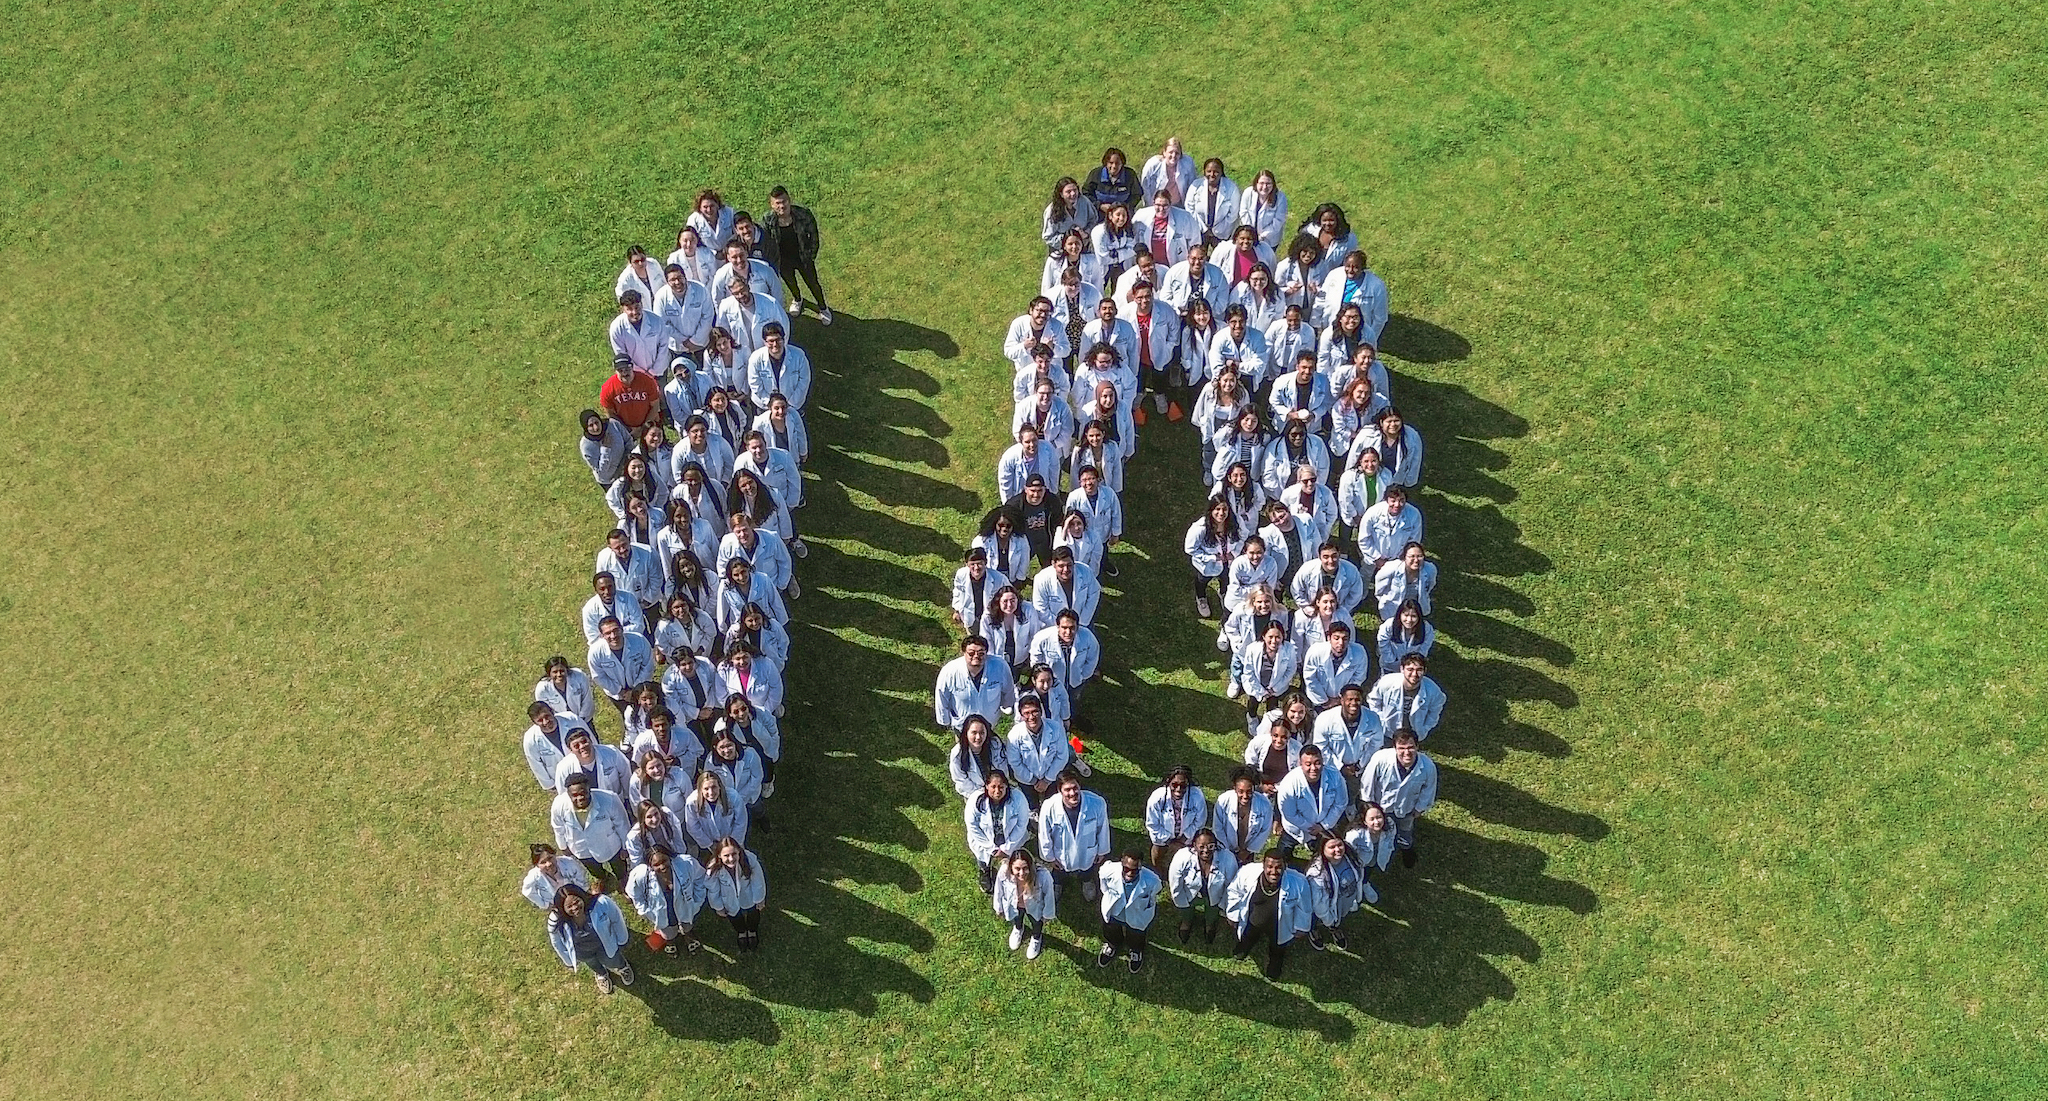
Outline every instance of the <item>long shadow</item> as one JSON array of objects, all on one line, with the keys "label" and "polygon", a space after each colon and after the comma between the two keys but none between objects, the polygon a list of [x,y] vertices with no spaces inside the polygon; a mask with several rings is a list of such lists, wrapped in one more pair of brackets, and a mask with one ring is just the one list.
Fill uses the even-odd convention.
[{"label": "long shadow", "polygon": [[1462,335],[1423,319],[1400,313],[1392,313],[1381,333],[1380,348],[1383,354],[1408,362],[1433,364],[1462,360],[1470,355],[1473,346]]}]

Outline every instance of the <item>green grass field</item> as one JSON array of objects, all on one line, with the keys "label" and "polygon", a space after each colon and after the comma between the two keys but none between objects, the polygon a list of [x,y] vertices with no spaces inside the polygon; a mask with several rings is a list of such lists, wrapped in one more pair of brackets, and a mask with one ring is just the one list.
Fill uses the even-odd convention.
[{"label": "green grass field", "polygon": [[[0,499],[0,702],[17,746],[0,765],[0,818],[23,873],[1,952],[0,1093],[11,1097],[1092,1096],[2029,1097],[2048,1091],[2042,954],[2044,491],[2042,242],[2048,241],[2048,17],[2029,5],[1186,4],[1101,11],[1033,2],[578,6],[345,1],[302,5],[8,4],[0,53],[0,348],[10,488]],[[1279,986],[1211,951],[1159,953],[1143,976],[1094,969],[1069,930],[1031,967],[1010,956],[974,884],[927,699],[947,639],[943,579],[988,497],[1005,427],[999,340],[1036,280],[1035,222],[1051,180],[1174,132],[1248,176],[1271,165],[1297,205],[1341,201],[1393,291],[1395,390],[1430,446],[1423,504],[1443,567],[1444,803],[1378,914],[1353,919],[1354,957],[1298,955]],[[574,421],[609,365],[601,337],[623,245],[667,246],[695,188],[715,183],[756,209],[779,182],[818,212],[840,325],[797,330],[819,365],[804,585],[764,952],[742,961],[651,962],[632,991],[602,1001],[557,964],[515,882],[545,814],[515,745],[541,658],[581,648],[572,618],[607,517],[573,449]],[[1182,760],[1213,780],[1240,745],[1210,639],[1187,610],[1178,538],[1196,504],[1192,437],[1151,429],[1130,483],[1130,554],[1107,612],[1099,787],[1128,831],[1152,776]]]}]

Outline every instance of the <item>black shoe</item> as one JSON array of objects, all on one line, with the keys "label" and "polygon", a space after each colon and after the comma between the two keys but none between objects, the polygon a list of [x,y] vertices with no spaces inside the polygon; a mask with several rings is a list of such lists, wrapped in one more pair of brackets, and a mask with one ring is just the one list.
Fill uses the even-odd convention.
[{"label": "black shoe", "polygon": [[1308,936],[1310,947],[1314,950],[1320,952],[1326,950],[1326,945],[1322,938],[1320,929],[1312,929]]},{"label": "black shoe", "polygon": [[1338,949],[1348,949],[1348,937],[1340,930],[1335,932],[1333,942]]},{"label": "black shoe", "polygon": [[1128,970],[1132,973],[1137,973],[1141,970],[1144,958],[1143,952],[1131,951],[1128,957]]},{"label": "black shoe", "polygon": [[1249,953],[1241,950],[1233,950],[1230,957],[1235,961],[1243,961],[1249,959]]},{"label": "black shoe", "polygon": [[1192,926],[1190,922],[1184,921],[1179,924],[1177,931],[1177,938],[1180,943],[1184,945],[1190,942],[1192,931]]},{"label": "black shoe", "polygon": [[1402,863],[1404,868],[1412,868],[1416,865],[1418,858],[1416,850],[1411,847],[1402,851]]},{"label": "black shoe", "polygon": [[1116,950],[1111,946],[1105,944],[1099,952],[1097,959],[1097,966],[1106,968],[1115,956]]}]

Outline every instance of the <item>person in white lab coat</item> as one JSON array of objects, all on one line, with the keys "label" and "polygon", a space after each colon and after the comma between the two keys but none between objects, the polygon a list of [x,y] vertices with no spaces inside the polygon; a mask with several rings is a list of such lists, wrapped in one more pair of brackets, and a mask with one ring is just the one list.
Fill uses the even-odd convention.
[{"label": "person in white lab coat", "polygon": [[1312,432],[1320,431],[1336,402],[1328,378],[1317,371],[1314,356],[1305,350],[1297,353],[1292,371],[1275,379],[1269,395],[1269,408],[1275,423],[1291,429],[1297,422]]},{"label": "person in white lab coat", "polygon": [[1000,658],[1021,680],[1030,670],[1029,652],[1031,644],[1044,625],[1038,620],[1034,609],[1018,595],[1016,584],[1010,583],[998,587],[989,601],[981,621],[968,626],[968,631],[985,639],[994,655]]},{"label": "person in white lab coat", "polygon": [[1364,682],[1369,677],[1371,660],[1368,650],[1352,640],[1352,626],[1340,619],[1329,624],[1324,639],[1307,649],[1303,657],[1303,687],[1310,704],[1319,710],[1334,706],[1344,685]]},{"label": "person in white lab coat", "polygon": [[1195,609],[1199,617],[1207,619],[1213,612],[1210,597],[1211,587],[1220,584],[1227,586],[1227,565],[1240,550],[1235,520],[1227,503],[1219,498],[1210,498],[1203,515],[1190,525],[1183,540],[1184,551],[1189,559],[1193,573]]},{"label": "person in white lab coat", "polygon": [[991,657],[986,640],[970,635],[960,645],[961,654],[943,667],[938,677],[934,695],[935,720],[940,729],[953,730],[970,715],[978,714],[990,719],[1009,710],[1014,702],[1016,688],[1014,674],[1000,659]]},{"label": "person in white lab coat", "polygon": [[1322,294],[1318,309],[1323,318],[1335,318],[1339,309],[1346,304],[1356,304],[1363,314],[1360,335],[1363,340],[1377,347],[1388,319],[1388,291],[1384,281],[1367,267],[1367,255],[1362,251],[1353,250],[1346,255],[1338,268],[1325,276],[1322,282]]},{"label": "person in white lab coat", "polygon": [[1425,618],[1432,614],[1432,599],[1438,571],[1435,563],[1428,561],[1420,541],[1411,541],[1402,546],[1399,557],[1383,563],[1374,577],[1375,596],[1381,618],[1391,618],[1403,603],[1413,601]]},{"label": "person in white lab coat", "polygon": [[1376,641],[1381,669],[1398,668],[1401,659],[1409,653],[1420,653],[1427,659],[1435,638],[1435,630],[1424,616],[1419,602],[1412,598],[1402,600],[1391,616],[1386,616],[1378,630]]},{"label": "person in white lab coat", "polygon": [[1265,712],[1274,708],[1292,685],[1299,668],[1299,660],[1285,626],[1277,620],[1268,622],[1260,639],[1238,654],[1239,683],[1246,700],[1248,734]]},{"label": "person in white lab coat", "polygon": [[1348,255],[1358,249],[1358,242],[1341,208],[1336,204],[1327,202],[1317,206],[1299,229],[1300,233],[1313,238],[1321,249],[1313,275],[1319,284],[1340,266]]},{"label": "person in white lab coat", "polygon": [[664,283],[660,266],[653,262],[644,248],[638,244],[630,246],[626,251],[627,263],[615,280],[614,299],[621,297],[628,289],[639,292],[644,303],[651,303],[657,291]]},{"label": "person in white lab coat", "polygon": [[1072,608],[1083,626],[1091,625],[1101,598],[1101,587],[1093,571],[1078,561],[1070,548],[1056,546],[1052,553],[1052,564],[1039,572],[1033,579],[1032,604],[1043,622],[1056,622],[1059,611]]},{"label": "person in white lab coat", "polygon": [[1343,820],[1351,802],[1338,769],[1325,767],[1322,750],[1313,744],[1302,746],[1298,765],[1277,785],[1275,796],[1276,811],[1280,818],[1282,835],[1292,843],[1313,849],[1324,837],[1341,835]]},{"label": "person in white lab coat", "polygon": [[707,288],[689,280],[681,265],[669,264],[662,273],[663,282],[652,297],[652,309],[665,323],[669,342],[670,370],[680,377],[688,376],[694,364],[675,364],[677,358],[693,358],[708,345],[714,306]]},{"label": "person in white lab coat", "polygon": [[1255,176],[1251,185],[1240,192],[1238,218],[1240,223],[1255,229],[1259,243],[1269,250],[1278,251],[1286,239],[1289,225],[1287,196],[1278,188],[1275,174],[1262,168]]},{"label": "person in white lab coat", "polygon": [[[1042,446],[1048,449],[1055,457],[1062,458],[1071,450],[1076,426],[1073,419],[1072,404],[1061,392],[1058,381],[1049,376],[1031,378],[1032,391],[1014,405],[1011,424],[1013,440],[1021,441],[1021,435],[1027,427],[1036,433]],[[1056,478],[1048,478],[1048,484],[1056,484]],[[999,463],[999,482],[1003,471]]]},{"label": "person in white lab coat", "polygon": [[1080,718],[1084,690],[1093,682],[1100,665],[1101,646],[1094,632],[1080,623],[1078,613],[1069,607],[1055,613],[1052,625],[1042,628],[1030,643],[1029,654],[1033,666],[1043,665],[1053,670],[1056,680],[1065,691],[1080,729],[1092,735],[1092,725]]},{"label": "person in white lab coat", "polygon": [[1064,724],[1046,715],[1043,702],[1035,693],[1027,691],[1019,695],[1016,707],[1017,719],[1008,733],[1005,753],[1011,779],[1032,798],[1043,801],[1056,797],[1059,778],[1072,761],[1072,750]]},{"label": "person in white lab coat", "polygon": [[1396,848],[1400,851],[1404,867],[1413,867],[1417,861],[1414,834],[1416,820],[1434,805],[1437,794],[1437,769],[1433,761],[1419,750],[1415,731],[1401,728],[1393,734],[1392,745],[1374,754],[1364,770],[1361,787],[1361,799],[1381,805],[1394,826]]},{"label": "person in white lab coat", "polygon": [[563,888],[573,887],[589,893],[590,883],[588,874],[580,863],[572,857],[560,853],[554,846],[544,843],[531,843],[529,847],[530,865],[522,880],[520,894],[542,911],[549,910]]},{"label": "person in white lab coat", "polygon": [[1213,806],[1210,827],[1223,850],[1231,855],[1238,864],[1248,863],[1265,847],[1273,832],[1275,819],[1270,796],[1259,789],[1259,769],[1250,765],[1238,765],[1230,771],[1228,787],[1218,793]]},{"label": "person in white lab coat", "polygon": [[1243,866],[1226,891],[1225,914],[1235,925],[1238,934],[1232,958],[1244,961],[1262,944],[1267,951],[1263,972],[1268,979],[1279,979],[1283,969],[1287,946],[1298,936],[1309,931],[1313,917],[1313,888],[1302,874],[1288,867],[1294,856],[1292,849],[1277,843],[1266,851],[1259,862]]},{"label": "person in white lab coat", "polygon": [[1018,372],[1033,370],[1032,352],[1040,344],[1049,345],[1053,362],[1064,363],[1072,352],[1062,328],[1052,323],[1053,304],[1050,298],[1040,294],[1031,300],[1025,313],[1012,320],[1003,345],[1003,353]]},{"label": "person in white lab coat", "polygon": [[1039,809],[1038,846],[1040,857],[1057,880],[1064,883],[1080,882],[1084,899],[1095,901],[1100,890],[1095,880],[1096,870],[1112,851],[1108,807],[1100,795],[1082,790],[1079,774],[1070,769],[1061,774],[1057,793],[1045,800]]},{"label": "person in white lab coat", "polygon": [[533,699],[547,704],[556,712],[574,714],[587,725],[595,721],[595,692],[590,678],[582,670],[571,667],[563,655],[552,655],[544,665],[544,676],[534,684]]},{"label": "person in white lab coat", "polygon": [[1346,834],[1346,840],[1364,868],[1365,874],[1360,890],[1364,903],[1374,904],[1379,901],[1378,891],[1371,881],[1372,872],[1387,870],[1394,851],[1396,835],[1391,821],[1380,804],[1370,801],[1361,801],[1357,819],[1359,825]]},{"label": "person in white lab coat", "polygon": [[986,547],[972,546],[966,551],[963,564],[955,573],[952,580],[950,605],[954,624],[971,632],[993,604],[996,593],[1011,582],[1002,572],[989,567]]},{"label": "person in white lab coat", "polygon": [[1054,915],[1056,907],[1056,884],[1050,870],[1034,860],[1029,850],[1019,849],[1011,854],[993,893],[992,902],[996,913],[1009,923],[1008,945],[1011,951],[1025,945],[1026,960],[1035,960],[1043,951],[1045,922]]},{"label": "person in white lab coat", "polygon": [[1223,273],[1226,285],[1231,289],[1233,296],[1247,285],[1253,274],[1263,268],[1268,276],[1263,292],[1271,298],[1261,300],[1270,310],[1270,315],[1257,322],[1254,327],[1260,331],[1280,316],[1284,305],[1270,279],[1271,269],[1278,260],[1272,250],[1259,242],[1256,231],[1250,225],[1239,225],[1226,235],[1226,239],[1217,244],[1209,259],[1211,264]]},{"label": "person in white lab coat", "polygon": [[550,820],[556,846],[581,861],[601,891],[610,891],[622,883],[628,870],[626,839],[632,824],[623,802],[610,792],[597,790],[587,774],[576,772],[561,780],[561,791],[550,806]]},{"label": "person in white lab coat", "polygon": [[1176,934],[1180,943],[1187,944],[1198,924],[1202,929],[1206,943],[1214,943],[1227,890],[1237,873],[1240,863],[1221,844],[1212,828],[1205,826],[1196,831],[1190,843],[1173,855],[1166,878],[1169,892],[1180,918]]},{"label": "person in white lab coat", "polygon": [[578,443],[580,453],[600,487],[607,487],[619,477],[633,445],[632,434],[623,424],[592,409],[585,409],[578,414],[582,431]]},{"label": "person in white lab coat", "polygon": [[1440,720],[1446,696],[1432,679],[1426,676],[1427,658],[1412,652],[1403,656],[1397,670],[1387,672],[1374,683],[1368,694],[1367,702],[1377,715],[1386,730],[1410,729],[1419,741],[1427,738]]},{"label": "person in white lab coat", "polygon": [[706,243],[693,224],[685,224],[676,234],[676,246],[666,258],[664,266],[675,266],[681,269],[686,280],[708,290],[719,263],[717,250]]},{"label": "person in white lab coat", "polygon": [[1200,175],[1186,190],[1181,206],[1193,215],[1206,241],[1212,245],[1230,235],[1238,220],[1240,194],[1238,185],[1227,176],[1224,161],[1213,157],[1203,162]]},{"label": "person in white lab coat", "polygon": [[587,732],[591,729],[586,721],[574,713],[557,711],[552,703],[536,700],[528,706],[530,724],[522,736],[522,751],[531,771],[542,790],[551,796],[557,793],[556,766],[569,755],[567,738],[578,729]]},{"label": "person in white lab coat", "polygon": [[1383,745],[1384,737],[1377,715],[1365,706],[1366,690],[1362,683],[1352,682],[1341,687],[1334,705],[1320,713],[1314,720],[1309,739],[1323,751],[1325,768],[1334,768],[1342,774],[1349,786],[1355,786],[1364,764]]},{"label": "person in white lab coat", "polygon": [[1314,236],[1302,234],[1293,238],[1287,246],[1285,255],[1274,268],[1274,277],[1285,305],[1299,309],[1299,321],[1311,334],[1309,342],[1313,347],[1314,310],[1320,295],[1319,264],[1322,251]]},{"label": "person in white lab coat", "polygon": [[1178,136],[1168,138],[1160,153],[1150,156],[1140,169],[1139,179],[1145,194],[1152,195],[1164,193],[1172,203],[1179,204],[1188,193],[1196,177],[1196,165],[1194,159],[1185,152]]},{"label": "person in white lab coat", "polygon": [[746,809],[740,799],[728,792],[726,783],[719,772],[707,769],[697,773],[694,789],[685,802],[684,812],[679,816],[690,844],[696,849],[695,855],[708,864],[717,845],[722,839],[733,838],[744,844],[750,824]]},{"label": "person in white lab coat", "polygon": [[[758,294],[742,279],[735,277],[725,284],[728,294],[715,308],[716,325],[732,336],[735,362],[749,365],[755,352],[766,346],[764,334],[769,324],[778,325],[785,334],[789,330],[790,320],[784,308],[776,298]],[[741,375],[747,371],[742,366]]]},{"label": "person in white lab coat", "polygon": [[1112,288],[1105,286],[1103,260],[1090,249],[1086,231],[1072,230],[1056,243],[1043,266],[1039,293],[1051,298],[1059,293],[1065,273],[1072,271],[1078,276],[1079,284],[1092,289],[1097,296],[1107,295]]},{"label": "person in white lab coat", "polygon": [[1389,484],[1399,484],[1411,488],[1419,484],[1419,474],[1423,456],[1423,441],[1418,431],[1410,426],[1397,408],[1389,406],[1379,411],[1373,425],[1361,428],[1351,444],[1349,454],[1354,455],[1366,449],[1377,450]]},{"label": "person in white lab coat", "polygon": [[971,715],[961,723],[955,735],[955,745],[948,754],[948,772],[955,790],[963,799],[970,802],[983,791],[990,775],[997,772],[1007,773],[1009,767],[1004,743],[996,737],[991,719],[977,715]]},{"label": "person in white lab coat", "polygon": [[1248,534],[1242,545],[1242,553],[1233,558],[1226,572],[1227,586],[1224,596],[1225,609],[1233,613],[1242,607],[1250,591],[1260,586],[1274,592],[1285,592],[1281,582],[1284,559],[1272,555],[1266,539],[1261,534]]},{"label": "person in white lab coat", "polygon": [[[581,608],[581,621],[587,645],[595,645],[601,637],[600,625],[605,618],[616,618],[627,631],[646,638],[649,633],[644,612],[637,598],[620,594],[618,572],[601,569],[592,575],[593,596]],[[643,575],[642,580],[650,580]]]},{"label": "person in white lab coat", "polygon": [[801,411],[794,409],[785,394],[770,393],[767,411],[756,415],[750,426],[752,430],[762,432],[771,446],[789,452],[801,467],[809,458],[809,442],[806,423]]},{"label": "person in white lab coat", "polygon": [[1171,857],[1181,848],[1191,842],[1195,832],[1207,825],[1209,810],[1206,794],[1194,782],[1193,771],[1188,765],[1177,765],[1168,774],[1162,784],[1151,793],[1146,803],[1144,823],[1154,868],[1164,872]]},{"label": "person in white lab coat", "polygon": [[1201,242],[1201,230],[1193,216],[1177,206],[1167,191],[1161,190],[1152,193],[1151,204],[1135,212],[1133,222],[1140,252],[1149,252],[1157,265],[1167,266],[1179,263],[1187,258],[1189,248]]},{"label": "person in white lab coat", "polygon": [[978,867],[979,883],[984,894],[993,894],[997,880],[1011,855],[1023,848],[1031,839],[1031,806],[1023,790],[1012,786],[1001,768],[988,771],[981,789],[967,798],[964,810],[966,841]]},{"label": "person in white lab coat", "polygon": [[1312,924],[1308,941],[1314,950],[1323,951],[1328,940],[1340,949],[1348,948],[1348,939],[1342,928],[1343,920],[1363,902],[1366,867],[1342,837],[1333,834],[1323,838],[1316,848],[1316,856],[1307,870],[1306,877],[1314,888]]},{"label": "person in white lab coat", "polygon": [[1113,206],[1104,220],[1090,231],[1090,249],[1101,265],[1104,294],[1119,288],[1120,278],[1128,273],[1145,242],[1133,228],[1131,213],[1128,207]]},{"label": "person in white lab coat", "polygon": [[713,910],[728,920],[735,932],[738,951],[757,952],[760,942],[760,926],[766,898],[766,879],[758,857],[746,849],[735,838],[727,837],[718,844],[705,879],[706,901]]},{"label": "person in white lab coat", "polygon": [[647,938],[649,946],[673,956],[683,949],[694,955],[703,945],[693,932],[694,923],[705,899],[705,874],[703,868],[690,856],[655,845],[629,876],[626,892],[635,909],[654,928]]},{"label": "person in white lab coat", "polygon": [[1102,221],[1102,213],[1093,203],[1086,200],[1077,181],[1070,176],[1061,178],[1055,185],[1041,221],[1041,238],[1049,256],[1059,254],[1064,241],[1069,235],[1078,233],[1085,239],[1087,234]]},{"label": "person in white lab coat", "polygon": [[779,393],[787,397],[794,408],[803,409],[812,385],[812,367],[805,350],[788,343],[784,324],[770,321],[761,324],[762,346],[754,351],[747,360],[748,397],[752,411],[766,410],[771,395]]},{"label": "person in white lab coat", "polygon": [[640,291],[629,289],[618,296],[619,313],[610,322],[608,333],[615,360],[623,357],[635,368],[658,380],[667,374],[669,337],[666,322],[651,310],[652,296],[643,297]]},{"label": "person in white lab coat", "polygon": [[734,232],[734,211],[724,202],[718,190],[705,189],[697,195],[687,222],[704,245],[715,252],[721,251]]},{"label": "person in white lab coat", "polygon": [[655,677],[655,662],[651,644],[639,634],[627,632],[618,618],[606,615],[600,622],[600,639],[590,646],[587,656],[587,668],[596,687],[622,716],[631,703],[631,691]]},{"label": "person in white lab coat", "polygon": [[1338,610],[1348,613],[1362,605],[1366,597],[1365,581],[1356,566],[1343,556],[1340,546],[1332,539],[1327,539],[1317,547],[1315,558],[1301,564],[1294,572],[1289,594],[1299,608],[1312,607],[1316,595],[1324,590],[1336,594]]},{"label": "person in white lab coat", "polygon": [[732,293],[732,283],[744,280],[755,296],[774,303],[784,313],[783,322],[788,325],[786,302],[788,298],[786,286],[772,264],[752,254],[743,242],[732,239],[718,252],[723,261],[708,287],[716,306]]},{"label": "person in white lab coat", "polygon": [[571,778],[579,774],[590,778],[594,790],[611,793],[627,808],[635,805],[631,784],[633,765],[624,752],[612,746],[599,743],[589,729],[580,727],[571,732],[564,741],[568,751],[556,765],[554,785],[557,791],[566,791]]},{"label": "person in white lab coat", "polygon": [[[1233,288],[1230,300],[1231,306],[1242,306],[1247,312],[1248,327],[1259,334],[1263,345],[1271,331],[1284,324],[1288,306],[1279,294],[1269,266],[1261,262],[1254,265],[1245,279]],[[1256,376],[1263,378],[1269,374],[1270,362],[1270,349],[1267,359],[1256,366]]]},{"label": "person in white lab coat", "polygon": [[1017,440],[999,457],[996,474],[1000,499],[1007,500],[1021,493],[1033,474],[1043,478],[1049,486],[1057,484],[1059,477],[1059,452],[1043,445],[1038,431],[1028,423],[1017,431]]},{"label": "person in white lab coat", "polygon": [[614,990],[614,979],[620,985],[631,986],[636,975],[621,953],[628,935],[624,919],[615,902],[602,893],[594,896],[572,887],[562,890],[548,912],[547,929],[551,945],[565,966],[574,971],[579,965],[588,966],[595,976],[596,987],[601,994],[609,995]]},{"label": "person in white lab coat", "polygon": [[1184,316],[1190,303],[1198,298],[1208,303],[1212,317],[1221,318],[1229,302],[1230,286],[1222,270],[1208,261],[1210,247],[1198,239],[1187,247],[1186,258],[1169,266],[1156,291],[1156,298]]},{"label": "person in white lab coat", "polygon": [[1406,546],[1422,543],[1424,522],[1420,509],[1410,504],[1408,491],[1397,483],[1387,486],[1381,501],[1367,509],[1361,516],[1358,525],[1358,544],[1361,560],[1369,564],[1377,579],[1379,572],[1390,562],[1403,557]]},{"label": "person in white lab coat", "polygon": [[1158,900],[1163,886],[1160,876],[1145,864],[1141,854],[1131,849],[1115,863],[1103,862],[1095,878],[1100,904],[1103,944],[1097,956],[1097,967],[1107,967],[1119,952],[1126,953],[1129,972],[1136,973],[1142,969],[1149,928],[1156,916]]}]

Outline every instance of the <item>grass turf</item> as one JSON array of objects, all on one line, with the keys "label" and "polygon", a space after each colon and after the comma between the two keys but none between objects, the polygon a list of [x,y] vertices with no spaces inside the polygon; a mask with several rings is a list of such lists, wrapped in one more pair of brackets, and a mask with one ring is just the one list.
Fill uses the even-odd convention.
[{"label": "grass turf", "polygon": [[[1455,4],[1324,12],[1259,1],[1080,17],[1074,8],[979,3],[587,8],[506,4],[14,5],[0,51],[0,275],[10,492],[0,499],[2,703],[20,735],[0,774],[0,820],[34,864],[7,944],[0,1066],[16,1096],[883,1095],[1291,1091],[1372,1096],[2014,1095],[2042,1081],[2039,857],[2042,568],[2040,337],[2042,17],[2027,7]],[[989,493],[1002,430],[997,345],[1038,270],[1031,237],[1050,179],[1086,168],[1107,139],[1137,151],[1170,130],[1248,174],[1272,165],[1296,203],[1342,201],[1393,290],[1396,390],[1430,444],[1423,505],[1444,564],[1445,804],[1423,838],[1429,859],[1352,931],[1362,960],[1299,956],[1278,987],[1204,953],[1162,952],[1142,977],[1090,968],[1068,934],[1034,967],[1006,958],[968,870],[926,700],[945,643],[942,577]],[[570,442],[600,375],[607,292],[624,243],[664,244],[700,184],[756,198],[781,181],[821,215],[840,325],[798,330],[819,365],[808,559],[764,953],[739,964],[652,965],[631,993],[600,1002],[554,963],[513,884],[542,812],[512,743],[540,657],[575,647],[571,616],[604,519]],[[1212,778],[1237,745],[1206,632],[1186,615],[1176,539],[1193,507],[1191,439],[1152,430],[1130,481],[1132,547],[1105,621],[1103,790],[1126,831],[1151,774],[1184,759]]]}]

